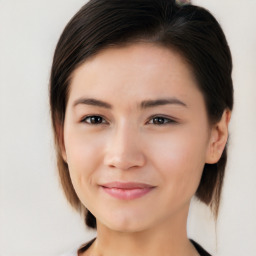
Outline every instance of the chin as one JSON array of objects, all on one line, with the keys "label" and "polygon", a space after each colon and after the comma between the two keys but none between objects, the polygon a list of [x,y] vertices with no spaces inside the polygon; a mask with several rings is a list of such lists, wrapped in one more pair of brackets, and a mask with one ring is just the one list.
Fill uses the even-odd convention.
[{"label": "chin", "polygon": [[143,226],[139,225],[140,226],[136,225],[128,224],[127,223],[124,225],[122,224],[118,225],[114,224],[116,225],[109,225],[109,227],[108,228],[114,231],[122,233],[131,233],[140,232],[146,229]]},{"label": "chin", "polygon": [[145,221],[145,217],[143,221],[139,218],[135,216],[136,217],[119,216],[118,218],[117,215],[114,219],[112,216],[112,218],[102,222],[101,223],[108,228],[114,231],[125,233],[129,233],[138,232],[142,231],[146,229],[151,225]]}]

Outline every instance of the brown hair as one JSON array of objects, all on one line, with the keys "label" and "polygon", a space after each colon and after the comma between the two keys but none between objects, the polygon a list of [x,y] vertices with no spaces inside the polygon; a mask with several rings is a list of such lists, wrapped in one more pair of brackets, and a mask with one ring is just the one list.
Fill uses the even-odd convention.
[{"label": "brown hair", "polygon": [[[73,187],[69,173],[68,166],[62,157],[60,147],[62,140],[62,132],[65,116],[66,105],[69,93],[70,78],[75,69],[85,62],[87,58],[96,54],[101,50],[110,46],[121,45],[143,40],[168,47],[178,51],[189,64],[198,82],[198,86],[204,97],[209,119],[212,124],[219,121],[225,109],[233,109],[233,87],[231,75],[232,69],[232,61],[230,51],[224,34],[218,22],[206,9],[189,4],[179,4],[172,0],[91,0],[80,9],[67,25],[62,34],[56,47],[52,66],[50,82],[50,102],[53,127],[56,145],[59,175],[66,197],[72,206],[85,214],[86,224],[91,228],[96,228],[96,219],[81,203]],[[218,212],[227,156],[226,146],[218,163],[205,165],[200,183],[195,196],[206,204],[211,206],[216,217]]]}]

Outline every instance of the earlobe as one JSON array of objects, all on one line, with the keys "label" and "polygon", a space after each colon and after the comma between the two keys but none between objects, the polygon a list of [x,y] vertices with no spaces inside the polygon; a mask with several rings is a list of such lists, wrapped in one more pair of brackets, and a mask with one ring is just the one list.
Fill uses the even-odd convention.
[{"label": "earlobe", "polygon": [[210,138],[209,146],[206,158],[206,163],[211,164],[217,163],[219,160],[222,154],[227,142],[228,138],[228,127],[231,116],[231,112],[228,108],[223,112],[221,120],[212,127]]}]

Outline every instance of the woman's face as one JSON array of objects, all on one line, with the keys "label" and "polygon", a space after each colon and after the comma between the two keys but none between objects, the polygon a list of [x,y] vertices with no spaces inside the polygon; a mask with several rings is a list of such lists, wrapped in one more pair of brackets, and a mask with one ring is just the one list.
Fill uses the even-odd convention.
[{"label": "woman's face", "polygon": [[92,212],[98,222],[113,230],[126,231],[140,231],[169,221],[187,212],[191,198],[194,194],[199,184],[204,164],[209,160],[210,152],[211,129],[209,125],[203,95],[199,90],[190,68],[179,54],[169,49],[151,44],[138,43],[129,46],[106,49],[89,59],[74,72],[71,82],[69,99],[67,105],[64,127],[64,140],[63,157],[67,161],[72,181],[77,194],[84,206]]}]

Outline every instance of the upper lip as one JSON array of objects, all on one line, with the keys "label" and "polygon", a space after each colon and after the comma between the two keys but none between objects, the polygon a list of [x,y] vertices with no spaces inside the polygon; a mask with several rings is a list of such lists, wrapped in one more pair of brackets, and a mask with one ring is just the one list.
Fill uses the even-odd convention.
[{"label": "upper lip", "polygon": [[115,181],[115,182],[106,183],[101,185],[103,187],[111,188],[128,189],[132,189],[141,188],[139,189],[146,188],[151,188],[156,186],[149,185],[149,184],[133,182],[119,182]]}]

